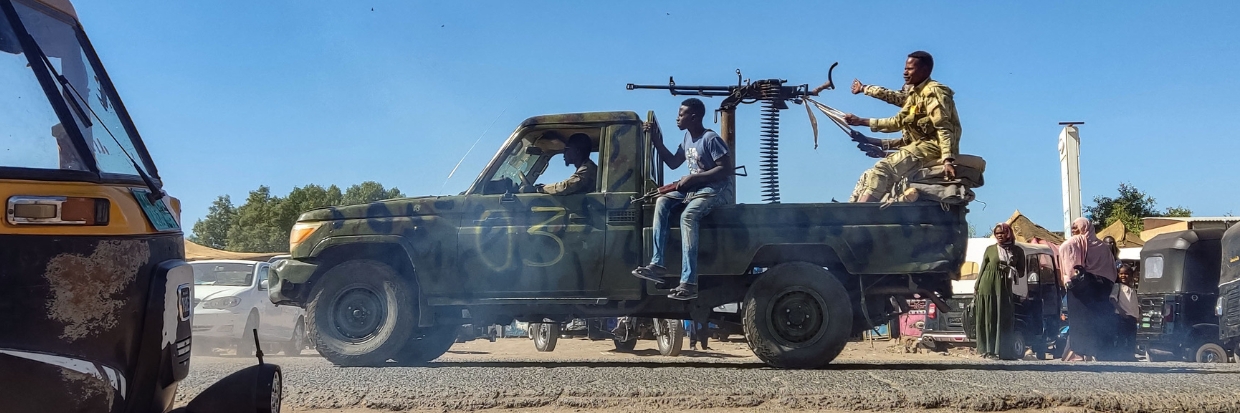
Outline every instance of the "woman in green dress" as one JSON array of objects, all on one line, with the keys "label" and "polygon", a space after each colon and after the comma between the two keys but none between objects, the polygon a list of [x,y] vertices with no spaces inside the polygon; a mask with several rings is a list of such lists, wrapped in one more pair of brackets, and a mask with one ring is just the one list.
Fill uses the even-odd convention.
[{"label": "woman in green dress", "polygon": [[1004,222],[994,226],[993,233],[998,244],[988,247],[984,254],[974,296],[975,323],[977,330],[977,350],[984,358],[1010,360],[1022,358],[1023,349],[1016,349],[1016,338],[1013,296],[1012,287],[1014,280],[1024,274],[1024,253],[1016,244],[1011,227]]}]

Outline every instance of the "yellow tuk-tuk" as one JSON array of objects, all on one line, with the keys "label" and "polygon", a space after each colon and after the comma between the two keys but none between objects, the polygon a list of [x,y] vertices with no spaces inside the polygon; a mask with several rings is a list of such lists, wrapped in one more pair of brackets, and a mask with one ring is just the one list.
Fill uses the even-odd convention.
[{"label": "yellow tuk-tuk", "polygon": [[[164,193],[159,174],[68,0],[0,0],[0,173],[0,199],[6,206],[0,229],[0,412],[166,412],[172,410],[178,382],[186,377],[190,365],[193,270],[185,262],[178,202]],[[281,379],[279,367],[260,362],[223,379],[179,410],[195,412],[279,411]]]}]

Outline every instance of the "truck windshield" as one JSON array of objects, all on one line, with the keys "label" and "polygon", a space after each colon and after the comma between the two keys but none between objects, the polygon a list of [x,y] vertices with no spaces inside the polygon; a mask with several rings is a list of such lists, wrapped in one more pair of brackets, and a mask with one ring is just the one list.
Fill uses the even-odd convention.
[{"label": "truck windshield", "polygon": [[254,264],[224,263],[192,263],[191,265],[194,271],[194,285],[237,286],[242,287],[251,285],[253,281],[254,268]]},{"label": "truck windshield", "polygon": [[[99,171],[103,173],[138,175],[134,163],[149,175],[149,163],[139,151],[116,103],[116,95],[104,80],[102,71],[82,43],[83,36],[69,15],[38,5],[28,5],[14,1],[14,7],[24,26],[46,57],[54,74],[62,75],[65,82],[55,82],[61,96],[68,102],[75,121],[94,157]],[[70,140],[60,125],[48,125],[42,136],[53,135],[58,143]],[[58,157],[60,169],[77,169],[62,148]],[[43,56],[35,56],[33,60],[41,61]],[[28,49],[26,53],[38,53]],[[11,116],[25,116],[20,113]]]}]

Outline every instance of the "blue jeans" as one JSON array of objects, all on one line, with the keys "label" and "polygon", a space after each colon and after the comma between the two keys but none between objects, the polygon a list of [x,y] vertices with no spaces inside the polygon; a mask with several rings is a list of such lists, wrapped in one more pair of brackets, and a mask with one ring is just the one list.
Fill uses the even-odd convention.
[{"label": "blue jeans", "polygon": [[706,187],[687,194],[679,191],[670,192],[659,197],[656,202],[653,223],[654,240],[652,260],[652,264],[666,267],[664,258],[666,244],[670,230],[671,216],[673,209],[683,203],[686,207],[681,215],[682,263],[682,272],[680,283],[697,285],[697,262],[699,234],[699,222],[715,207],[726,203],[733,199],[733,185],[727,182],[717,187]]}]

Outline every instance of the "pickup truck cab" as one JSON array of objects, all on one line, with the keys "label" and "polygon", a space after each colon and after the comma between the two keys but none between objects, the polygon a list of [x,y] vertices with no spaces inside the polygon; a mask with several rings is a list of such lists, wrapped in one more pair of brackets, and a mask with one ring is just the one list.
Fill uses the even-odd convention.
[{"label": "pickup truck cab", "polygon": [[[898,203],[882,209],[878,203],[744,204],[720,206],[701,222],[699,299],[683,302],[665,297],[676,283],[671,275],[662,283],[642,281],[629,271],[650,261],[654,198],[645,197],[664,183],[662,164],[642,128],[642,118],[630,111],[534,116],[521,123],[466,192],[456,196],[435,196],[387,200],[365,205],[324,208],[303,213],[290,234],[290,258],[273,265],[271,301],[303,306],[319,353],[341,365],[378,365],[390,360],[417,363],[435,359],[449,348],[460,324],[507,324],[513,320],[564,322],[573,318],[626,316],[700,320],[734,317],[744,325],[746,339],[759,357],[771,366],[811,368],[826,364],[838,355],[851,335],[886,322],[906,297],[950,297],[950,279],[963,263],[967,228],[965,206],[933,203]],[[547,136],[566,137],[578,132],[589,135],[599,167],[595,186],[587,192],[564,196],[519,192],[523,187],[564,178],[542,176],[552,159],[563,151],[564,142]],[[667,259],[671,274],[679,275],[680,234],[673,224]],[[713,307],[742,301],[744,310],[741,314],[714,313]]]}]

